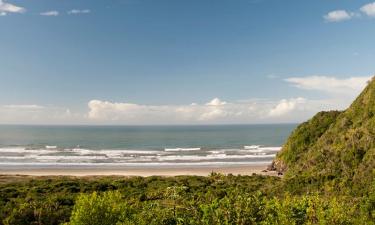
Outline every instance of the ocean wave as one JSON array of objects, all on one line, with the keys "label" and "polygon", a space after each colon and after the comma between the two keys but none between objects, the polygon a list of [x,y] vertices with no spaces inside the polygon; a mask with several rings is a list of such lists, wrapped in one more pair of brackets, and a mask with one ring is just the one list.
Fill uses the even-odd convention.
[{"label": "ocean wave", "polygon": [[244,149],[250,150],[255,149],[257,149],[262,146],[258,145],[250,145],[248,146],[244,146]]},{"label": "ocean wave", "polygon": [[[219,154],[217,155],[197,156],[169,156],[165,157],[167,161],[168,160],[175,160],[200,161],[209,159],[210,160],[216,159],[217,160],[239,159],[256,158],[274,158],[275,156],[274,154],[270,155],[233,155]],[[161,159],[164,160],[164,158]]]},{"label": "ocean wave", "polygon": [[241,159],[265,159],[269,158],[271,159],[275,157],[275,154],[267,155],[233,155],[220,154],[216,155],[204,155],[206,156],[198,155],[178,155],[156,156],[144,156],[133,158],[127,161],[131,162],[144,161],[142,162],[151,161],[197,161],[220,160]]},{"label": "ocean wave", "polygon": [[164,151],[168,152],[172,152],[187,151],[198,151],[202,149],[200,148],[165,148]]},{"label": "ocean wave", "polygon": [[52,161],[67,160],[77,161],[84,160],[98,160],[117,161],[119,160],[125,162],[144,161],[193,161],[216,160],[244,159],[248,159],[250,158],[254,159],[269,158],[274,158],[276,154],[262,155],[238,155],[216,154],[210,155],[174,155],[156,156],[158,155],[150,156],[139,156],[117,157],[109,158],[108,156],[102,155],[65,155],[61,156],[51,155],[38,155],[16,156],[0,156],[0,160],[7,159],[15,159],[19,160],[28,159],[33,159],[37,161],[49,161],[54,162]]},{"label": "ocean wave", "polygon": [[272,161],[280,147],[261,147],[245,149],[212,149],[190,148],[168,148],[161,150],[111,149],[103,149],[99,150],[80,148],[63,149],[58,147],[49,148],[45,147],[40,149],[24,147],[12,147],[0,148],[0,163],[15,163],[22,162],[27,163],[31,162],[38,163],[58,163],[62,164],[77,163],[117,163],[121,164],[134,163],[142,163],[146,165],[157,162],[162,163],[174,163],[219,162],[230,162],[234,163],[240,161],[251,163],[259,161],[263,162],[268,161]]},{"label": "ocean wave", "polygon": [[[141,162],[123,163],[114,162],[110,163],[103,163],[97,162],[93,163],[87,162],[78,163],[74,162],[70,163],[61,163],[57,162],[53,163],[41,163],[27,162],[23,163],[17,162],[0,162],[0,166],[34,167],[56,166],[67,167],[75,166],[80,167],[80,166],[101,167],[140,167],[144,168],[151,167],[163,167],[163,166],[167,167],[172,166],[176,167],[180,166],[184,167],[185,166],[189,167],[192,166],[207,166],[228,165],[232,166],[241,165],[249,165],[249,162],[218,162],[212,161],[210,162],[155,162],[151,162],[146,164]],[[251,165],[266,165],[270,162],[266,161],[261,161],[257,162],[251,162]]]},{"label": "ocean wave", "polygon": [[255,148],[255,147],[253,148],[244,148],[243,152],[252,152],[256,153],[269,152],[276,152],[281,150],[281,147],[259,147]]},{"label": "ocean wave", "polygon": [[280,151],[282,147],[262,147],[258,149],[269,151]]}]

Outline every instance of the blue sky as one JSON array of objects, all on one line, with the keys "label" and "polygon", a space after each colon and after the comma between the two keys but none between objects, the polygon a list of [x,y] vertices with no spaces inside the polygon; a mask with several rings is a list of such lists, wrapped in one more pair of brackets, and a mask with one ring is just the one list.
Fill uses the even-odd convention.
[{"label": "blue sky", "polygon": [[375,2],[359,0],[306,1],[296,0],[167,0],[0,0],[0,91],[0,123],[85,124],[175,124],[301,122],[320,110],[346,108],[375,70]]}]

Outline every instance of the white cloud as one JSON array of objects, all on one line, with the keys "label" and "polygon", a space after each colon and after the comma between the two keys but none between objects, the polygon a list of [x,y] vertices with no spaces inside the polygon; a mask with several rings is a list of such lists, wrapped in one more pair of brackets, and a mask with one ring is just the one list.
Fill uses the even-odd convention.
[{"label": "white cloud", "polygon": [[294,86],[301,89],[322,91],[326,93],[346,95],[350,96],[359,94],[359,92],[363,90],[367,83],[371,78],[371,76],[340,78],[324,76],[309,76],[307,77],[291,77],[284,80],[288,82]]},{"label": "white cloud", "polygon": [[44,108],[44,106],[37,105],[33,104],[35,105],[4,105],[3,108],[10,109],[26,110],[39,110]]},{"label": "white cloud", "polygon": [[367,15],[367,16],[374,17],[375,15],[375,2],[371,3],[365,5],[360,8],[360,11]]},{"label": "white cloud", "polygon": [[278,117],[289,113],[296,109],[299,104],[303,104],[306,103],[306,99],[299,97],[300,98],[292,99],[288,99],[290,100],[285,99],[281,100],[275,107],[270,110],[269,115],[272,117]]},{"label": "white cloud", "polygon": [[227,102],[223,101],[222,102],[219,98],[215,98],[213,99],[209,102],[205,104],[208,106],[219,106],[227,104]]},{"label": "white cloud", "polygon": [[208,111],[204,113],[199,116],[198,119],[200,121],[210,121],[215,120],[226,117],[226,116],[231,115],[226,111],[222,109],[216,108],[215,109],[207,110]]},{"label": "white cloud", "polygon": [[93,100],[88,103],[88,106],[90,110],[88,116],[91,119],[97,119],[114,120],[118,120],[122,117],[126,117],[131,118],[135,116],[138,112],[142,112],[147,108],[149,107],[130,103],[114,103],[107,101]]},{"label": "white cloud", "polygon": [[73,9],[67,12],[69,14],[87,14],[91,12],[91,10],[87,9]]},{"label": "white cloud", "polygon": [[323,93],[327,96],[316,99],[302,97],[271,99],[253,99],[237,101],[224,101],[218,98],[214,98],[209,101],[201,103],[166,105],[152,105],[123,102],[116,102],[97,100],[88,101],[88,111],[82,109],[77,113],[65,107],[53,107],[34,104],[16,104],[0,105],[0,123],[37,124],[117,124],[135,125],[162,124],[230,124],[263,123],[300,122],[307,120],[316,113],[323,110],[341,110],[347,108],[353,100],[361,91],[365,87],[366,83],[372,77],[356,77],[342,78],[323,76],[310,76],[306,77],[289,77],[285,81],[302,90],[312,90],[318,92],[319,96]]},{"label": "white cloud", "polygon": [[45,16],[58,16],[59,14],[59,12],[54,10],[52,11],[48,11],[40,13],[40,15]]},{"label": "white cloud", "polygon": [[23,13],[27,10],[25,8],[18,6],[15,5],[10,3],[7,3],[2,0],[0,0],[0,15],[3,16],[7,15],[9,13]]},{"label": "white cloud", "polygon": [[[319,99],[311,100],[306,100],[306,104],[303,104],[303,108],[302,111],[309,112],[314,112],[332,110],[343,110],[347,108],[361,92],[365,87],[367,83],[372,77],[370,76],[354,77],[342,78],[323,76],[310,76],[306,77],[293,77],[285,79],[286,82],[290,83],[294,86],[303,90],[307,90],[314,91],[320,94],[324,94],[326,96]],[[288,108],[288,104],[284,103],[284,108]]]},{"label": "white cloud", "polygon": [[[256,99],[228,102],[215,98],[205,103],[200,103],[177,105],[147,105],[124,102],[115,102],[96,100],[88,101],[88,112],[72,112],[69,108],[44,106],[34,104],[24,105],[11,104],[7,105],[0,105],[0,123],[35,124],[123,124],[131,125],[164,124],[231,124],[264,123],[301,122],[306,120],[318,112],[323,110],[344,109],[351,103],[352,99],[342,92],[336,94],[326,98],[313,100],[300,97],[296,98],[269,100],[271,99]],[[301,82],[300,88],[321,91],[326,89],[317,88],[316,84]],[[346,87],[349,93],[358,88],[356,86],[338,85],[333,85],[341,90],[342,86]],[[294,78],[292,81],[296,82]]]},{"label": "white cloud", "polygon": [[329,22],[339,22],[347,20],[349,20],[355,16],[355,14],[350,12],[348,12],[345,10],[334,10],[336,11],[332,11],[327,14],[323,16],[326,21]]},{"label": "white cloud", "polygon": [[304,112],[305,108],[301,107],[307,100],[300,98],[278,101],[260,99],[238,102],[225,102],[217,98],[216,98],[205,104],[168,105],[142,105],[131,103],[120,103],[97,100],[93,100],[88,103],[89,110],[88,119],[95,123],[147,124],[213,124],[217,123],[221,124],[238,123],[260,123],[283,122],[293,122],[305,120],[317,110],[311,109],[313,112],[308,113]]}]

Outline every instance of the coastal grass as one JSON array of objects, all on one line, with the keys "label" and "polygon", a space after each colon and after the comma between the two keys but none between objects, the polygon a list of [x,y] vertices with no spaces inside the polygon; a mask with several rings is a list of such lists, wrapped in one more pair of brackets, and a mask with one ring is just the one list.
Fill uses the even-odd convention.
[{"label": "coastal grass", "polygon": [[250,176],[236,176],[213,173],[208,177],[192,176],[162,177],[123,177],[119,176],[61,177],[0,176],[0,224],[10,225],[37,224],[42,225],[64,224],[68,225],[89,224],[197,224],[373,224],[375,213],[375,184],[369,189],[367,195],[358,196],[346,195],[340,192],[322,190],[310,193],[294,194],[287,192],[288,186],[285,179],[277,177],[256,175]]}]

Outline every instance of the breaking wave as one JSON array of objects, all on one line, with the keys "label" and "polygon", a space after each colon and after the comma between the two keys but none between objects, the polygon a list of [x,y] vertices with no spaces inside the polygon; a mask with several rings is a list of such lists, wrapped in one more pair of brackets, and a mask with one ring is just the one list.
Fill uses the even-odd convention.
[{"label": "breaking wave", "polygon": [[41,148],[31,147],[4,147],[0,148],[0,165],[70,165],[74,164],[81,165],[120,165],[127,166],[174,165],[208,165],[231,164],[235,165],[242,164],[248,164],[267,163],[271,162],[281,148],[279,147],[271,147],[255,145],[245,146],[242,148],[217,149],[190,147],[192,148],[175,148],[153,149],[88,149],[79,147],[73,148],[62,148],[52,145],[48,145]]}]

